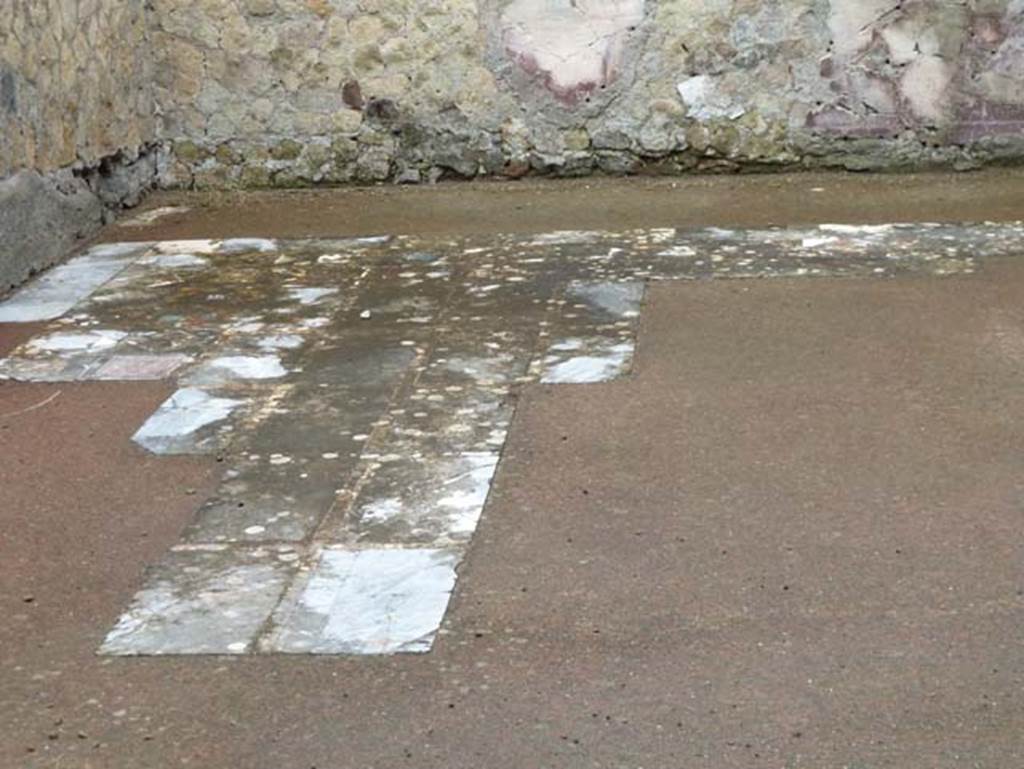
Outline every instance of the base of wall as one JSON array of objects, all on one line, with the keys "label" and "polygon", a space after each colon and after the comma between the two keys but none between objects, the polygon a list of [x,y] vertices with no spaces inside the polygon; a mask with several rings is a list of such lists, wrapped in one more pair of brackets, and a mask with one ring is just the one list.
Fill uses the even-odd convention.
[{"label": "base of wall", "polygon": [[166,143],[160,157],[159,186],[178,189],[281,188],[393,182],[403,184],[486,177],[515,178],[526,176],[580,177],[590,175],[668,175],[838,169],[854,171],[904,172],[937,169],[971,170],[994,164],[1024,163],[1024,119],[1012,124],[1014,131],[959,141],[946,134],[907,131],[893,136],[861,136],[785,131],[782,127],[752,129],[737,121],[687,125],[665,125],[661,133],[642,132],[638,137],[625,130],[589,133],[585,128],[556,129],[541,123],[529,126],[520,123],[497,132],[418,124],[400,115],[392,120],[366,119],[356,132],[314,136],[264,136],[216,141],[183,139]]},{"label": "base of wall", "polygon": [[36,273],[58,262],[115,217],[118,211],[137,205],[155,182],[157,168],[155,147],[145,147],[134,153],[118,153],[86,168],[67,168],[44,175],[32,170],[22,171],[0,181],[0,271],[0,295],[22,283]]},{"label": "base of wall", "polygon": [[550,153],[535,151],[516,156],[494,149],[483,153],[470,148],[458,153],[414,159],[399,151],[391,155],[370,151],[356,156],[333,156],[318,137],[296,148],[294,159],[273,159],[280,145],[292,146],[298,143],[288,138],[269,146],[236,141],[203,145],[184,143],[186,151],[178,155],[170,144],[162,161],[158,185],[162,189],[208,190],[227,189],[281,189],[380,184],[421,184],[445,180],[493,178],[615,176],[680,176],[696,174],[752,173],[830,170],[893,173],[939,170],[971,171],[994,165],[1014,166],[1024,164],[1024,139],[996,140],[969,146],[932,147],[915,142],[882,142],[866,140],[827,142],[759,157],[739,156],[709,146],[656,154],[633,150],[595,149]]}]

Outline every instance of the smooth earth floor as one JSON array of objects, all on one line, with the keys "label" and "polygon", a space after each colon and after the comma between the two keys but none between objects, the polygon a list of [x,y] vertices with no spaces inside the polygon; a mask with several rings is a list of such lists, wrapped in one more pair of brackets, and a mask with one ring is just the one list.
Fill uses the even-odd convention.
[{"label": "smooth earth floor", "polygon": [[[1024,415],[1024,243],[1020,257],[983,260],[972,275],[671,281],[647,289],[632,376],[602,385],[531,385],[522,392],[483,518],[468,550],[444,627],[431,654],[385,657],[98,658],[96,650],[152,565],[178,540],[220,475],[213,458],[151,456],[129,440],[173,388],[172,383],[0,383],[0,767],[266,767],[424,767],[1012,767],[1024,764],[1021,516]],[[925,177],[793,177],[679,182],[670,205],[604,224],[608,227],[1022,218],[1024,181],[1016,174]],[[108,240],[237,235],[290,236],[380,232],[400,190],[315,196],[323,214],[314,222],[306,196],[211,202],[188,196],[151,203],[194,208],[149,226],[111,229]],[[487,190],[492,210],[550,196],[546,212],[490,222],[496,232],[601,227],[587,201],[593,184]],[[449,214],[422,190],[409,192],[393,232],[429,223],[433,233],[482,232],[458,204],[484,195],[446,187]],[[603,207],[628,210],[661,182],[598,182]],[[40,329],[0,325],[0,352],[8,352]]]},{"label": "smooth earth floor", "polygon": [[188,214],[171,215],[146,224],[109,229],[101,237],[122,240],[155,240],[203,237],[257,237],[298,238],[380,234],[449,235],[506,232],[547,232],[566,229],[622,230],[649,227],[764,227],[774,225],[810,225],[825,222],[886,223],[904,221],[955,221],[1018,220],[1024,215],[1024,168],[970,173],[935,173],[891,175],[809,173],[665,178],[494,181],[401,187],[386,186],[318,191],[161,193],[151,196],[143,210],[174,206],[190,207]]}]

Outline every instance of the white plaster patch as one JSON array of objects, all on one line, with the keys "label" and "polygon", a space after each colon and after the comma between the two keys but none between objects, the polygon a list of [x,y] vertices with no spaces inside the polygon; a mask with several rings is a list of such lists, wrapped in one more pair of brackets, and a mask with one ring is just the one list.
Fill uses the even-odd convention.
[{"label": "white plaster patch", "polygon": [[457,554],[446,550],[388,548],[359,550],[325,549],[307,579],[299,582],[274,615],[275,629],[261,645],[261,652],[335,654],[428,653],[444,616],[456,579]]},{"label": "white plaster patch", "polygon": [[201,453],[203,449],[197,433],[204,428],[227,419],[235,409],[244,404],[241,400],[213,396],[204,390],[193,388],[183,388],[175,392],[140,428],[133,437],[134,441],[153,453],[166,454]]},{"label": "white plaster patch", "polygon": [[505,48],[511,56],[527,73],[542,75],[548,88],[557,96],[566,101],[575,101],[581,91],[588,91],[613,81],[621,68],[628,33],[643,20],[644,0],[514,0],[504,10],[501,19]]}]

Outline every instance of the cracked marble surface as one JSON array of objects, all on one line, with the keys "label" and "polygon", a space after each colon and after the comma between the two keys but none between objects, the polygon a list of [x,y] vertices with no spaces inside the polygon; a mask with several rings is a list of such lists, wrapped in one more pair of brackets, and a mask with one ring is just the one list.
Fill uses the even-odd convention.
[{"label": "cracked marble surface", "polygon": [[179,545],[149,572],[143,587],[101,647],[109,655],[278,653],[367,654],[428,651],[441,624],[461,561],[482,513],[521,387],[534,383],[587,384],[621,377],[631,370],[645,281],[835,276],[885,278],[912,273],[942,275],[972,272],[987,258],[1018,253],[1024,230],[1021,224],[975,225],[826,226],[803,229],[585,232],[444,239],[389,237],[281,241],[240,239],[102,245],[43,276],[0,305],[0,321],[48,322],[39,334],[0,362],[0,376],[23,381],[174,380],[178,389],[134,434],[138,445],[156,454],[215,453],[224,469],[219,488],[201,506]]}]

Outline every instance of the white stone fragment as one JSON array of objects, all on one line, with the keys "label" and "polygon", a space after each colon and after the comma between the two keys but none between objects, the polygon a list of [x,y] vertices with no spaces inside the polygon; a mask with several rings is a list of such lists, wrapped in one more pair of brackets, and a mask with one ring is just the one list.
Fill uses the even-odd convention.
[{"label": "white stone fragment", "polygon": [[218,247],[218,241],[207,239],[194,239],[192,240],[173,240],[161,241],[154,244],[154,249],[157,254],[194,254],[207,255],[212,254],[216,252]]},{"label": "white stone fragment", "polygon": [[338,289],[332,288],[306,287],[291,287],[287,289],[289,297],[303,305],[309,305],[314,304],[326,297],[338,293]]},{"label": "white stone fragment", "polygon": [[801,247],[805,249],[812,249],[821,247],[836,242],[837,238],[828,236],[822,236],[818,237],[804,237],[801,242]]},{"label": "white stone fragment", "polygon": [[284,377],[288,372],[281,363],[279,356],[269,355],[253,356],[238,355],[217,357],[204,362],[188,375],[186,382],[192,385],[217,385],[239,380],[263,380]]},{"label": "white stone fragment", "polygon": [[581,281],[571,284],[567,293],[570,298],[583,301],[590,307],[620,318],[634,317],[638,314],[644,293],[644,283],[636,281],[616,282],[585,282]]},{"label": "white stone fragment", "polygon": [[718,78],[708,75],[697,75],[677,84],[677,91],[687,107],[689,116],[698,120],[707,121],[718,119],[736,119],[745,114],[747,108],[734,102],[732,96],[719,87]]},{"label": "white stone fragment", "polygon": [[237,253],[249,251],[265,252],[266,253],[278,251],[278,245],[275,240],[262,238],[233,238],[221,241],[217,250],[222,253]]},{"label": "white stone fragment", "polygon": [[[830,232],[853,236],[883,235],[889,233],[894,229],[894,225],[890,224],[869,225],[861,224],[820,224],[818,229],[824,232]],[[925,227],[930,225],[923,224],[919,226]]]},{"label": "white stone fragment", "polygon": [[[542,363],[542,373],[540,381],[546,384],[572,384],[605,382],[621,376],[628,368],[632,360],[634,349],[634,342],[607,343],[587,345],[587,354],[569,356],[559,355],[559,345],[550,348],[556,353],[546,357]],[[575,344],[575,340],[570,340],[561,344]],[[583,345],[572,348],[577,350],[583,349]]]},{"label": "white stone fragment", "polygon": [[245,403],[240,400],[213,396],[204,390],[193,388],[183,388],[175,392],[140,428],[133,437],[134,441],[153,453],[162,454],[181,454],[201,451],[197,434],[201,429],[227,419],[233,411]]},{"label": "white stone fragment", "polygon": [[109,349],[114,347],[128,335],[124,332],[114,330],[97,329],[83,332],[60,332],[32,340],[26,346],[29,351],[59,353],[93,353]]},{"label": "white stone fragment", "polygon": [[264,350],[295,349],[299,347],[303,344],[303,337],[295,334],[278,334],[265,337],[261,339],[257,342],[257,346]]},{"label": "white stone fragment", "polygon": [[122,227],[140,227],[148,225],[162,218],[173,215],[186,213],[191,210],[189,207],[179,206],[164,206],[140,213],[117,224]]},{"label": "white stone fragment", "polygon": [[691,246],[683,244],[677,244],[666,249],[658,253],[658,256],[665,257],[689,257],[696,256],[697,254],[696,250]]},{"label": "white stone fragment", "polygon": [[562,245],[581,244],[590,243],[595,241],[600,237],[600,233],[593,231],[585,231],[563,230],[540,234],[532,237],[527,243],[532,246]]},{"label": "white stone fragment", "polygon": [[203,257],[193,253],[175,253],[165,254],[157,253],[146,256],[139,260],[139,264],[168,269],[200,269],[209,266],[209,261]]},{"label": "white stone fragment", "polygon": [[470,535],[475,531],[483,510],[497,466],[499,458],[498,453],[488,452],[465,452],[458,457],[464,468],[463,473],[445,480],[442,486],[444,490],[443,496],[437,501],[437,505],[448,516],[448,532],[449,536]]},{"label": "white stone fragment", "polygon": [[111,381],[154,381],[168,378],[178,369],[192,361],[190,356],[172,353],[151,355],[114,355],[96,371],[86,376],[87,379]]}]

